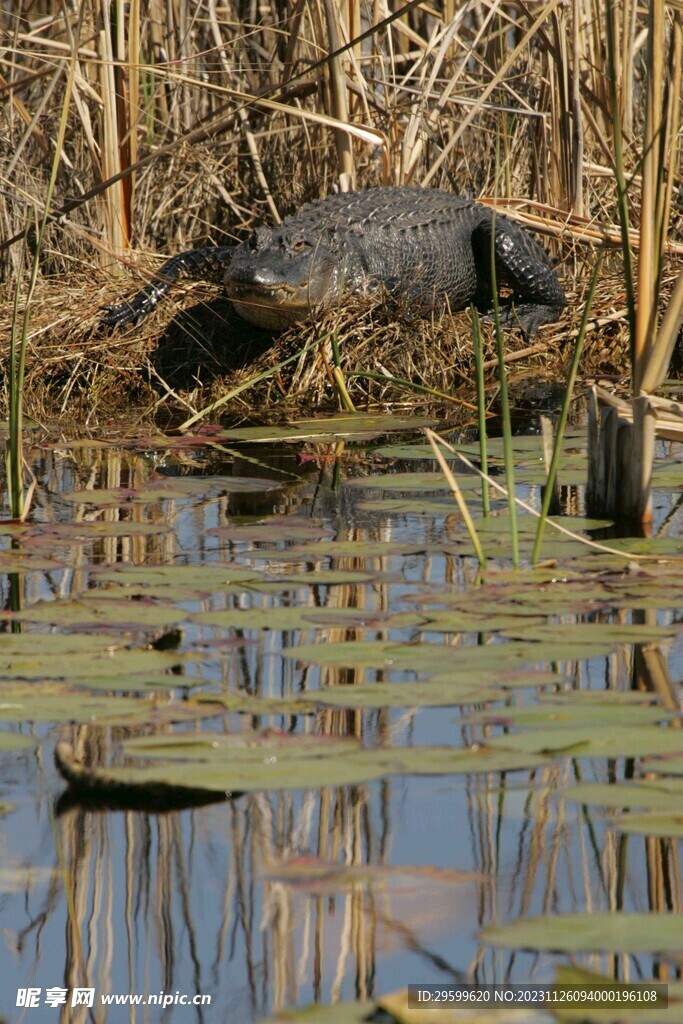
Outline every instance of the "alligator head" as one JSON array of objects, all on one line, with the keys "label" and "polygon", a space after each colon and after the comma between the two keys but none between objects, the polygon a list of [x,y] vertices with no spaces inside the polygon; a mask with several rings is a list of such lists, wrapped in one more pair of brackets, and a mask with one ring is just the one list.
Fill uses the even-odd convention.
[{"label": "alligator head", "polygon": [[331,233],[322,238],[285,227],[257,230],[254,236],[235,251],[224,280],[228,294],[240,316],[249,322],[262,327],[280,329],[306,317],[312,309],[329,304],[339,293],[340,259]]}]

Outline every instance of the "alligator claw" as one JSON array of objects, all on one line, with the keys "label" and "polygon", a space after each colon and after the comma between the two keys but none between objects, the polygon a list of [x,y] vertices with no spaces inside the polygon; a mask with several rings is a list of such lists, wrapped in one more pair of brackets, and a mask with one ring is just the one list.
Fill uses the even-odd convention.
[{"label": "alligator claw", "polygon": [[99,322],[100,327],[107,327],[112,330],[130,323],[137,325],[142,317],[142,311],[136,310],[134,306],[130,303],[123,303],[115,305],[108,304],[100,307],[101,316]]}]

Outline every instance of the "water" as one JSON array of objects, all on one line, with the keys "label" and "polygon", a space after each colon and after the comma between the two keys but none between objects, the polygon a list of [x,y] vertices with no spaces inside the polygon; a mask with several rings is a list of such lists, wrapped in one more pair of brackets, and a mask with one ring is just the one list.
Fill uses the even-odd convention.
[{"label": "water", "polygon": [[[494,944],[482,930],[494,923],[588,911],[680,913],[680,791],[650,838],[628,834],[603,806],[572,801],[575,784],[639,778],[649,773],[674,783],[683,771],[683,743],[679,739],[680,686],[670,678],[681,659],[677,619],[683,591],[671,562],[629,575],[626,558],[583,554],[576,541],[549,540],[547,554],[560,559],[538,576],[508,574],[504,531],[487,539],[501,555],[482,587],[458,513],[435,477],[405,480],[397,491],[382,474],[434,470],[433,462],[399,459],[366,421],[345,447],[334,434],[322,443],[244,444],[230,436],[172,443],[142,437],[100,447],[46,443],[31,454],[38,485],[28,528],[7,528],[3,548],[4,637],[0,638],[2,735],[24,737],[30,746],[0,752],[0,802],[8,805],[0,823],[0,1011],[8,1021],[259,1021],[287,1008],[376,1000],[409,984],[548,982],[571,961],[567,953]],[[54,744],[61,738],[92,772],[147,767],[177,785],[165,810],[148,810],[134,770],[131,789],[73,793],[53,765]],[[678,976],[680,945],[620,951],[580,940],[577,964],[620,981]],[[223,753],[217,768],[190,744],[207,737],[243,736],[257,767],[239,747]],[[537,501],[537,454],[520,442],[521,496]],[[133,744],[180,736],[186,746],[167,750],[170,761],[135,757]],[[214,785],[214,803],[179,808],[181,783]],[[582,471],[580,442],[572,438],[565,461],[565,480]],[[268,781],[224,800],[220,788],[236,789],[229,774]],[[636,743],[665,736],[667,763]],[[102,1004],[111,995],[148,1000],[135,1010]],[[330,745],[301,764],[305,735]],[[515,725],[515,709],[535,708],[545,719]],[[93,1007],[69,1005],[78,986],[93,992]],[[530,737],[531,748],[509,752],[510,735]],[[666,558],[680,553],[680,541],[671,535],[661,546]],[[570,484],[564,499],[577,512],[581,494]],[[464,478],[468,500],[477,505],[473,479]],[[460,754],[482,759],[470,766],[452,762]],[[667,495],[660,497],[660,519],[671,510]],[[550,640],[537,631],[548,623],[557,632]],[[210,996],[201,1007],[181,1003]]]}]

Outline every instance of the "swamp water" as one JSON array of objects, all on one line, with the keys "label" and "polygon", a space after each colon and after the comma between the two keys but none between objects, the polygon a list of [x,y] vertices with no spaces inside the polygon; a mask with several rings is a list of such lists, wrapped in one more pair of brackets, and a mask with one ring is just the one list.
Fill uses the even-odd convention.
[{"label": "swamp water", "polygon": [[[3,606],[0,645],[0,1020],[15,1021],[249,1022],[264,1019],[349,1024],[369,1019],[413,1024],[683,1021],[681,838],[683,834],[682,624],[681,447],[662,444],[656,472],[657,536],[654,541],[604,540],[612,554],[547,528],[540,566],[511,571],[505,505],[498,499],[483,524],[479,478],[457,472],[492,565],[481,579],[462,520],[413,418],[346,416],[279,429],[214,430],[192,437],[131,436],[119,442],[35,442],[30,456],[37,483],[28,524],[0,523]],[[600,979],[669,982],[669,1010],[606,1010],[407,1010],[407,984],[586,982]],[[586,472],[584,438],[570,433],[560,468],[567,527],[579,531],[595,525],[578,517]],[[519,495],[538,507],[543,473],[538,437],[515,441]],[[536,523],[524,515],[519,521],[526,566]],[[58,741],[64,769],[79,785],[68,787],[52,762]],[[140,998],[138,1007],[102,1004],[116,996]],[[71,1006],[76,988],[86,989],[83,1005]],[[211,1005],[181,1005],[199,994]]]}]

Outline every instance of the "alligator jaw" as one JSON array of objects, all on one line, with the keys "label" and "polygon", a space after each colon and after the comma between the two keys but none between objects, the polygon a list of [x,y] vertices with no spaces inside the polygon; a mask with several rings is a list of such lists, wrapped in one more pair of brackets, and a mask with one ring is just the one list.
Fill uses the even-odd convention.
[{"label": "alligator jaw", "polygon": [[311,307],[307,294],[302,294],[302,290],[281,284],[276,287],[266,287],[253,283],[249,284],[227,279],[226,286],[228,295],[240,317],[258,327],[276,330],[283,329],[305,318],[310,313]]}]

